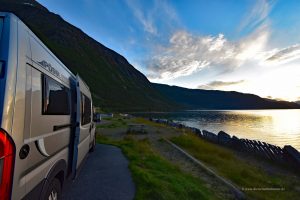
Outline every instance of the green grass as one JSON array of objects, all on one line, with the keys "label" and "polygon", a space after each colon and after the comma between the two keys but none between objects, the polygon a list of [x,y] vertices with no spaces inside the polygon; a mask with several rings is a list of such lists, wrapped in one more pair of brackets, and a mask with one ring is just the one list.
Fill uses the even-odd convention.
[{"label": "green grass", "polygon": [[166,125],[153,122],[150,121],[146,119],[138,117],[137,118],[129,119],[124,118],[116,114],[115,114],[113,118],[105,118],[101,120],[103,120],[111,122],[107,124],[103,124],[97,125],[97,128],[113,128],[128,127],[128,123],[134,123],[141,124],[158,127],[167,127]]},{"label": "green grass", "polygon": [[212,191],[205,187],[201,180],[183,172],[177,167],[173,165],[168,161],[159,155],[156,151],[152,149],[151,145],[148,140],[137,140],[132,137],[127,137],[123,140],[113,140],[102,136],[97,136],[97,143],[111,144],[120,147],[130,162],[129,165],[136,188],[136,193],[135,200],[164,200],[181,199],[185,200],[194,199],[217,199]]},{"label": "green grass", "polygon": [[300,194],[299,187],[300,183],[299,178],[294,178],[293,180],[278,174],[270,174],[265,171],[264,170],[245,160],[240,159],[230,150],[203,140],[200,138],[192,134],[186,134],[172,138],[171,141],[188,151],[191,154],[198,159],[202,161],[212,168],[220,175],[230,180],[241,188],[284,188],[284,191],[244,191],[250,198],[257,199],[299,199]]},{"label": "green grass", "polygon": [[156,127],[165,127],[169,128],[171,127],[167,126],[164,124],[153,122],[147,119],[140,117],[136,117],[134,118],[133,118],[132,122],[135,123],[137,123],[151,126]]},{"label": "green grass", "polygon": [[97,128],[107,128],[111,129],[114,128],[126,128],[127,126],[127,120],[122,119],[124,118],[116,117],[112,117],[114,118],[109,118],[105,119],[105,121],[109,121],[109,123],[107,124],[103,124],[97,125]]}]

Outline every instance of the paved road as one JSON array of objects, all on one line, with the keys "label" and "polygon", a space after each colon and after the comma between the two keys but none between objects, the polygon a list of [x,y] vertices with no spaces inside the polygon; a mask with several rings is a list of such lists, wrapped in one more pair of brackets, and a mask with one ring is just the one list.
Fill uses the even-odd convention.
[{"label": "paved road", "polygon": [[86,199],[91,200],[95,199],[100,200],[130,200],[134,198],[135,192],[135,186],[132,180],[130,172],[128,168],[128,162],[119,148],[109,145],[97,144],[95,152],[91,153],[88,157],[81,170],[76,180],[72,183],[68,183],[65,188],[63,195],[63,199],[68,200]]}]

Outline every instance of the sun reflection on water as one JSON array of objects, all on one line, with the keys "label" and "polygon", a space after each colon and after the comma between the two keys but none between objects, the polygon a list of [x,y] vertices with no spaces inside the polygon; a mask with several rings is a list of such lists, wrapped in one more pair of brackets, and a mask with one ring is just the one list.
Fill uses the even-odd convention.
[{"label": "sun reflection on water", "polygon": [[175,113],[162,113],[152,117],[171,119],[202,130],[207,130],[216,133],[222,130],[231,135],[234,135],[240,138],[244,138],[258,140],[283,147],[285,145],[291,145],[300,151],[300,110],[289,110],[238,110],[222,111],[218,110],[212,111],[195,111]]}]

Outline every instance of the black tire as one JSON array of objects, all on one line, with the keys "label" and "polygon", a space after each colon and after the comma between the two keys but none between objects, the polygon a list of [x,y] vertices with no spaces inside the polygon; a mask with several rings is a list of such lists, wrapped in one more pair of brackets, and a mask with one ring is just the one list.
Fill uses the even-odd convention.
[{"label": "black tire", "polygon": [[49,186],[45,195],[45,200],[51,200],[52,197],[52,200],[61,200],[62,194],[62,189],[60,180],[56,178],[54,178],[49,185]]}]

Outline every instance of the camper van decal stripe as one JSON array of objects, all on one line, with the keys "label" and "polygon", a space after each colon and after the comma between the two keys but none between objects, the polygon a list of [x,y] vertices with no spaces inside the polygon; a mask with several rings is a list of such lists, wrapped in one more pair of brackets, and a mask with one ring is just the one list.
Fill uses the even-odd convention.
[{"label": "camper van decal stripe", "polygon": [[26,144],[30,144],[28,143],[34,142],[38,140],[40,140],[44,138],[56,135],[61,133],[65,133],[61,130],[60,130],[46,134],[43,134],[43,135],[30,138],[24,140],[25,145]]},{"label": "camper van decal stripe", "polygon": [[44,139],[40,139],[36,141],[37,146],[41,154],[47,157],[51,156],[46,152],[46,151],[44,143]]}]

